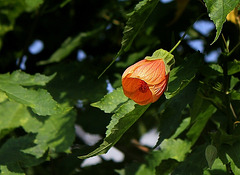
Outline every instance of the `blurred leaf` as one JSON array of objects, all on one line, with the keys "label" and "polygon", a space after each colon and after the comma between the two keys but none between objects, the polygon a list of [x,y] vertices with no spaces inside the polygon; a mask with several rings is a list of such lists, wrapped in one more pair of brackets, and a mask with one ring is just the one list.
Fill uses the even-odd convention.
[{"label": "blurred leaf", "polygon": [[205,156],[208,163],[209,168],[211,169],[212,166],[214,162],[217,157],[217,151],[216,147],[212,145],[208,145],[206,148],[205,152]]},{"label": "blurred leaf", "polygon": [[[162,173],[170,168],[171,168],[169,164],[164,170],[160,171],[164,166],[162,163],[165,164],[164,160],[175,160],[174,163],[181,162],[185,159],[186,154],[190,152],[190,148],[191,146],[190,142],[181,140],[182,139],[165,139],[160,146],[160,150],[158,151],[153,151],[148,155],[146,157],[146,163],[139,165],[138,168],[135,168],[135,172],[130,173],[135,174],[144,175],[144,173],[149,174],[157,174],[156,170]],[[125,169],[127,175],[129,172],[128,168]]]},{"label": "blurred leaf", "polygon": [[240,100],[240,92],[233,90],[231,93],[231,99],[234,100]]},{"label": "blurred leaf", "polygon": [[[56,114],[65,110],[70,110],[66,108],[61,108],[59,104],[57,104],[56,100],[55,102],[49,93],[45,90],[44,89],[40,89],[36,90],[23,88],[21,85],[43,85],[52,79],[54,77],[48,77],[38,74],[34,76],[28,75],[24,73],[19,72],[15,72],[11,74],[5,74],[1,75],[0,80],[0,90],[4,92],[8,97],[10,99],[23,104],[26,106],[31,107],[33,111],[39,115],[49,115]],[[23,82],[21,82],[21,79],[23,79]]]},{"label": "blurred leaf", "polygon": [[211,104],[204,100],[198,95],[197,95],[192,108],[191,115],[192,120],[191,123],[192,125],[187,134],[188,139],[194,144],[197,140],[201,134],[201,133],[205,127],[208,121],[211,117],[216,111],[216,108]]},{"label": "blurred leaf", "polygon": [[225,175],[227,174],[225,165],[224,165],[220,159],[218,157],[214,162],[211,169],[208,169],[210,168],[204,170],[204,175]]},{"label": "blurred leaf", "polygon": [[191,118],[189,117],[184,119],[183,119],[182,123],[181,123],[174,134],[174,136],[173,134],[171,138],[175,138],[179,136],[183,131],[187,129],[187,128],[190,124]]},{"label": "blurred leaf", "polygon": [[110,113],[115,111],[113,110],[116,110],[118,106],[124,103],[129,99],[124,95],[122,87],[119,88],[118,88],[111,93],[104,96],[105,97],[100,100],[100,101],[90,104],[93,106],[99,108],[105,112],[106,113]]},{"label": "blurred leaf", "polygon": [[102,25],[101,27],[88,32],[82,32],[77,35],[78,36],[73,37],[69,37],[61,44],[60,48],[55,51],[50,57],[48,60],[41,61],[37,64],[42,65],[43,65],[56,62],[59,62],[65,58],[69,55],[77,48],[87,41],[88,39],[96,36],[96,34],[97,34],[103,30],[103,29]]},{"label": "blurred leaf", "polygon": [[[133,110],[131,112],[127,111],[125,112],[120,110],[119,118],[117,121],[119,122],[112,122],[111,120],[111,124],[109,127],[110,131],[107,131],[108,135],[104,138],[103,142],[97,148],[91,152],[85,155],[80,156],[79,158],[83,159],[105,153],[115,144],[130,127],[134,124],[147,109],[150,105],[141,106],[134,103],[134,102],[128,101],[130,102],[127,102],[130,108],[135,105],[135,110],[133,107]],[[118,115],[117,112],[119,111],[116,111],[116,115]],[[123,104],[124,106],[126,105],[124,104]],[[118,107],[121,108],[121,107],[122,106]]]},{"label": "blurred leaf", "polygon": [[160,133],[158,141],[155,147],[157,147],[164,139],[169,138],[174,135],[182,122],[182,112],[185,107],[193,101],[193,97],[195,96],[197,83],[193,81],[190,84],[175,96],[161,105],[162,112],[161,113],[160,124],[159,129]]},{"label": "blurred leaf", "polygon": [[[240,161],[239,157],[240,151],[240,143],[239,141],[237,142],[232,145],[222,144],[219,151],[219,157],[224,164],[228,164],[231,160],[232,164],[230,165],[233,166],[233,169],[234,170],[238,172],[238,173],[235,174],[238,174],[240,172]],[[234,168],[235,166],[237,167],[235,168]]]},{"label": "blurred leaf", "polygon": [[130,47],[133,41],[139,32],[141,28],[158,3],[158,0],[142,0],[144,1],[140,1],[136,6],[133,12],[131,12],[128,16],[128,20],[124,29],[123,34],[122,44],[121,48],[117,54],[116,58],[122,54],[122,53],[127,51]]},{"label": "blurred leaf", "polygon": [[10,163],[6,165],[0,165],[0,173],[4,175],[25,175],[24,171],[23,170],[20,166],[19,163]]},{"label": "blurred leaf", "polygon": [[168,89],[165,93],[165,97],[168,99],[172,98],[173,97],[177,94],[189,84],[195,76],[196,72],[197,74],[198,69],[201,65],[201,63],[203,59],[201,54],[200,53],[196,53],[185,59],[183,63],[177,67],[173,68],[170,72],[170,76],[168,84]]},{"label": "blurred leaf", "polygon": [[26,6],[27,8],[26,9],[27,11],[31,11],[39,7],[43,2],[43,0],[33,0],[35,1],[29,0],[25,0]]},{"label": "blurred leaf", "polygon": [[208,10],[208,12],[209,16],[214,23],[216,27],[217,32],[214,40],[212,43],[213,44],[218,38],[221,32],[223,25],[226,20],[227,15],[240,3],[240,0],[204,0],[205,3]]},{"label": "blurred leaf", "polygon": [[203,174],[203,170],[206,166],[207,168],[207,162],[204,155],[205,150],[206,146],[207,145],[198,145],[188,156],[185,160],[184,162],[180,163],[178,167],[176,168],[172,174],[173,175],[201,175]]},{"label": "blurred leaf", "polygon": [[171,21],[170,21],[168,25],[170,26],[171,25],[175,23],[181,16],[187,6],[189,2],[189,0],[176,0],[177,5],[177,9],[175,13],[174,19]]},{"label": "blurred leaf", "polygon": [[240,61],[236,60],[233,61],[228,63],[228,75],[232,75],[236,73],[240,72]]}]

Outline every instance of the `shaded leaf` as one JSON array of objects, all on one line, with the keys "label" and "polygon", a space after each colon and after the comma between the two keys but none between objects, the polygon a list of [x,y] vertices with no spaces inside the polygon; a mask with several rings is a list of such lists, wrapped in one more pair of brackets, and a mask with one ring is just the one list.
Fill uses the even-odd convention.
[{"label": "shaded leaf", "polygon": [[240,0],[204,0],[205,3],[208,10],[208,12],[209,16],[214,23],[216,27],[216,35],[214,41],[211,43],[213,44],[218,38],[221,32],[223,25],[226,20],[227,15],[240,3]]},{"label": "shaded leaf", "polygon": [[7,142],[2,145],[0,149],[0,164],[3,165],[7,165],[17,163],[22,163],[20,164],[24,167],[27,167],[37,165],[44,161],[46,159],[44,158],[37,158],[32,155],[26,154],[23,152],[25,149],[33,147],[34,145],[35,134],[28,134],[28,135],[17,138],[11,138],[7,140]]},{"label": "shaded leaf", "polygon": [[192,125],[187,134],[188,139],[194,144],[197,140],[201,134],[211,116],[216,112],[216,108],[211,104],[208,102],[204,100],[198,95],[197,95],[195,100],[191,111],[191,115],[192,121],[191,120]]},{"label": "shaded leaf", "polygon": [[201,65],[201,63],[203,59],[201,54],[200,53],[196,53],[185,59],[183,63],[179,66],[174,68],[170,71],[170,76],[168,84],[168,90],[164,93],[166,98],[169,99],[173,97],[177,94],[185,87],[190,83],[195,76],[198,70],[198,69]]},{"label": "shaded leaf", "polygon": [[99,32],[103,30],[103,27],[100,27],[100,28],[87,32],[82,32],[77,35],[78,36],[72,37],[68,37],[62,44],[59,49],[58,49],[52,54],[48,60],[41,61],[37,64],[42,65],[43,65],[56,62],[59,62],[65,58],[71,53],[78,47],[85,42],[90,38],[96,36]]},{"label": "shaded leaf", "polygon": [[191,104],[196,93],[197,83],[193,81],[175,96],[161,105],[162,112],[161,113],[160,124],[159,129],[160,133],[158,141],[155,147],[159,146],[162,141],[167,138],[169,138],[174,135],[182,122],[182,113],[183,109],[188,105],[186,104]]},{"label": "shaded leaf", "polygon": [[201,145],[196,148],[196,149],[191,152],[185,160],[184,162],[180,163],[178,167],[176,168],[172,174],[173,175],[201,175],[203,174],[203,170],[206,166],[207,168],[207,162],[204,155],[205,150],[206,146],[207,145]]},{"label": "shaded leaf", "polygon": [[122,44],[121,48],[117,54],[116,58],[122,54],[122,53],[127,51],[130,47],[133,41],[139,32],[141,28],[158,3],[158,0],[142,0],[144,1],[140,1],[136,6],[133,12],[129,14],[127,22],[123,32],[124,35],[122,40]]},{"label": "shaded leaf", "polygon": [[28,127],[28,130],[32,130],[32,132],[36,132],[35,127],[38,127],[37,134],[35,139],[34,142],[36,146],[24,150],[24,152],[33,155],[38,158],[40,157],[49,149],[54,152],[66,152],[72,144],[74,140],[75,136],[75,130],[74,125],[76,114],[72,109],[71,111],[70,111],[66,113],[54,115],[51,116],[46,120],[44,122],[39,128],[39,123],[36,123],[36,125],[31,124],[30,121],[26,123],[24,127]]}]

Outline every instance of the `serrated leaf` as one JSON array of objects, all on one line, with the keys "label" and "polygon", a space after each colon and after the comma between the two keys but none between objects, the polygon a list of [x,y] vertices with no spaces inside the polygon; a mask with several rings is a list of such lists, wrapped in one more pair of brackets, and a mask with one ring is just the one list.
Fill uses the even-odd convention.
[{"label": "serrated leaf", "polygon": [[240,3],[240,0],[204,0],[205,3],[208,10],[208,12],[209,16],[214,23],[216,27],[216,35],[214,41],[211,43],[213,44],[218,38],[221,32],[223,25],[226,20],[227,15]]},{"label": "serrated leaf", "polygon": [[[75,136],[75,130],[74,125],[76,114],[73,110],[70,111],[62,114],[54,115],[51,116],[47,119],[44,122],[39,128],[38,123],[36,126],[32,125],[32,129],[34,131],[34,127],[38,127],[37,134],[34,143],[37,145],[35,146],[25,150],[22,152],[27,153],[33,155],[38,158],[42,156],[48,149],[55,152],[63,152],[67,151],[72,144],[74,140]],[[30,121],[24,125],[24,127],[28,126],[28,127],[30,131],[31,128],[29,128],[31,124]]]},{"label": "serrated leaf", "polygon": [[[108,134],[109,135],[105,137],[103,141],[96,149],[89,153],[85,155],[80,156],[79,158],[82,159],[88,158],[94,156],[106,153],[122,136],[140,117],[147,109],[150,105],[141,106],[136,104],[135,107],[135,109],[128,113],[122,114],[121,118],[120,116],[117,123],[113,122],[115,125],[110,127],[111,131],[107,131]],[[128,104],[131,105],[133,104]]]},{"label": "serrated leaf", "polygon": [[78,47],[88,39],[95,36],[103,29],[102,25],[100,28],[87,32],[82,32],[77,35],[78,36],[72,37],[68,37],[62,44],[59,49],[58,49],[52,54],[48,60],[46,60],[38,62],[39,65],[43,65],[51,63],[59,62],[65,58],[71,53]]},{"label": "serrated leaf", "polygon": [[128,15],[128,20],[124,29],[123,33],[124,35],[122,40],[122,44],[121,48],[117,54],[116,58],[122,54],[122,53],[127,51],[130,47],[133,41],[139,32],[141,28],[158,3],[158,0],[142,0],[144,1],[140,1],[136,6],[134,10],[131,14]]},{"label": "serrated leaf", "polygon": [[50,76],[46,76],[39,73],[34,74],[36,75],[31,75],[21,71],[22,70],[17,70],[12,73],[0,74],[0,80],[1,84],[3,82],[19,85],[26,86],[34,86],[32,85],[44,86],[56,76],[56,73]]},{"label": "serrated leaf", "polygon": [[[27,132],[34,132],[36,133],[38,129],[42,124],[42,123],[40,120],[40,118],[38,119],[30,114],[26,107],[23,105],[22,104],[11,101],[6,100],[0,104],[0,114],[1,112],[0,119],[0,132],[2,135],[2,130],[13,129],[22,126],[25,130]],[[25,126],[28,122],[29,123],[29,127],[27,126],[26,128]]]},{"label": "serrated leaf", "polygon": [[98,108],[102,110],[106,113],[110,113],[117,109],[118,106],[124,103],[129,99],[124,95],[122,87],[121,87],[119,88],[118,88],[112,92],[106,95],[99,101],[91,104],[91,106],[97,107]]},{"label": "serrated leaf", "polygon": [[[70,110],[66,108],[61,108],[61,107],[52,97],[46,90],[42,89],[35,90],[22,87],[22,85],[28,86],[39,85],[44,85],[53,78],[54,75],[49,77],[42,75],[38,74],[34,75],[28,75],[19,71],[17,71],[10,74],[6,74],[0,75],[0,90],[5,93],[8,97],[10,99],[29,107],[37,114],[40,115],[49,115],[56,114],[65,110]],[[23,79],[22,83],[21,79]]]},{"label": "serrated leaf", "polygon": [[201,54],[200,53],[196,53],[190,56],[191,57],[186,58],[182,64],[174,68],[170,71],[170,75],[168,85],[168,90],[164,93],[166,98],[169,99],[173,97],[177,94],[183,89],[192,81],[196,74],[200,66],[203,59]]}]

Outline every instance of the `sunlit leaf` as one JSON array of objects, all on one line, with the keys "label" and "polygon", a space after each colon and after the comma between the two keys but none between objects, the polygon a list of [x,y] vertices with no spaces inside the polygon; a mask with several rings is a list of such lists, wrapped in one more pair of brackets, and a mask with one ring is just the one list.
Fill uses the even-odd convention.
[{"label": "sunlit leaf", "polygon": [[104,96],[104,99],[103,97],[100,101],[90,104],[93,106],[99,108],[105,112],[106,113],[110,113],[117,109],[118,106],[124,103],[129,99],[124,95],[122,87],[121,87],[119,88],[118,88],[111,93]]},{"label": "sunlit leaf", "polygon": [[18,85],[27,86],[33,86],[35,85],[44,86],[56,76],[56,74],[54,74],[50,76],[46,76],[42,74],[36,73],[35,75],[31,75],[26,73],[19,70],[17,70],[12,73],[0,74],[0,82],[4,82]]},{"label": "sunlit leaf", "polygon": [[208,10],[208,12],[209,16],[214,23],[216,27],[217,32],[214,40],[212,43],[214,43],[218,38],[221,32],[223,25],[226,20],[227,15],[237,6],[240,1],[238,0],[204,0],[205,3]]},{"label": "sunlit leaf", "polygon": [[[46,90],[42,89],[35,90],[22,87],[21,85],[29,86],[30,85],[44,85],[54,77],[48,77],[38,74],[34,76],[28,75],[24,73],[19,72],[15,72],[11,74],[5,74],[1,75],[0,80],[0,90],[4,92],[8,97],[8,98],[24,105],[32,108],[33,111],[39,115],[49,115],[56,114],[60,112],[65,110],[66,109],[60,107],[60,106],[52,97]],[[20,80],[23,78],[23,81]]]},{"label": "sunlit leaf", "polygon": [[[112,122],[112,125],[114,126],[109,126],[109,130],[111,130],[106,132],[108,133],[107,137],[105,137],[103,141],[96,149],[89,153],[85,155],[80,156],[79,158],[83,159],[105,153],[115,144],[130,127],[134,124],[147,109],[150,105],[141,106],[139,105],[135,105],[135,109],[134,109],[130,112],[128,111],[126,111],[130,113],[121,113],[121,116],[118,116],[119,118],[117,122]],[[128,105],[133,105],[132,103]]]},{"label": "sunlit leaf", "polygon": [[23,151],[26,153],[33,155],[38,158],[40,157],[49,149],[55,152],[64,152],[68,151],[69,148],[73,142],[75,137],[75,132],[74,125],[76,113],[72,110],[69,112],[65,113],[51,116],[46,120],[44,122],[40,128],[38,123],[35,124],[37,125],[31,125],[30,121],[27,122],[24,127],[28,127],[28,130],[34,130],[31,132],[36,132],[34,128],[34,127],[38,127],[36,138],[35,137],[34,144],[37,145]]}]

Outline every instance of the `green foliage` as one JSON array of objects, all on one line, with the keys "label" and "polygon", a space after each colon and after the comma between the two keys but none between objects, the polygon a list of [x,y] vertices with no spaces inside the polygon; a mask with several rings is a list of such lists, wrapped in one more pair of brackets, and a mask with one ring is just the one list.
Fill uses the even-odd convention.
[{"label": "green foliage", "polygon": [[209,16],[214,23],[216,27],[216,35],[214,41],[211,43],[214,43],[219,37],[222,30],[223,25],[226,20],[227,15],[237,6],[240,2],[239,0],[234,1],[230,0],[204,0],[206,4],[206,8],[207,6]]},{"label": "green foliage", "polygon": [[[158,0],[128,1],[94,1],[62,0],[58,1],[36,0],[0,0],[0,174],[15,175],[72,175],[77,174],[86,175],[90,174],[109,175],[117,174],[124,175],[222,175],[227,174],[236,175],[240,174],[240,107],[240,102],[239,15],[235,13],[225,19],[231,10],[239,8],[239,0],[174,1],[166,3]],[[157,102],[141,106],[125,96],[121,84],[121,75],[127,67],[144,58],[151,59],[164,58],[169,78],[166,90]],[[205,33],[198,29],[199,23],[193,24],[196,19],[204,23],[213,21],[215,28]],[[124,158],[119,162],[102,154],[110,154],[113,146],[122,152]],[[87,166],[84,159],[98,156],[100,163]],[[156,130],[157,137],[146,143],[144,139],[154,137],[146,135]],[[201,41],[203,48],[198,50],[194,46],[194,41]],[[209,61],[212,53],[221,51],[220,55],[216,56],[215,61]],[[42,48],[35,45],[39,40],[43,44]],[[184,31],[187,37],[181,37]]]}]

